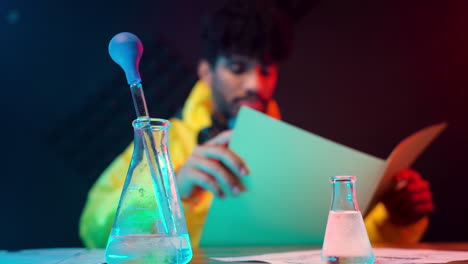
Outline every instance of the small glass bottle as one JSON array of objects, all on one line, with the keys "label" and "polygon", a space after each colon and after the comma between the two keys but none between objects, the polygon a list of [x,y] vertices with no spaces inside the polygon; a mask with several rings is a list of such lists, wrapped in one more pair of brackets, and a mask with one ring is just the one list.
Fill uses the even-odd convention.
[{"label": "small glass bottle", "polygon": [[331,178],[333,189],[331,208],[328,217],[324,241],[322,249],[322,259],[325,263],[342,264],[352,264],[356,263],[365,264],[370,264],[374,263],[374,256],[357,200],[355,186],[356,176],[335,176]]},{"label": "small glass bottle", "polygon": [[173,170],[167,147],[168,130],[171,122],[163,119],[139,118],[132,122],[134,129],[134,146],[133,155],[124,185],[113,226],[106,249],[106,261],[110,264],[134,264],[153,263],[158,264],[163,263],[184,264],[190,261],[192,257],[192,250]]}]

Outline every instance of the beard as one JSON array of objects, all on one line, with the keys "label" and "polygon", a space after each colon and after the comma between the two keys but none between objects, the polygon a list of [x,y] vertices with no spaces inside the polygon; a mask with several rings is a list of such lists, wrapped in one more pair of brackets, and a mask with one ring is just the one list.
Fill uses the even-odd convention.
[{"label": "beard", "polygon": [[231,104],[231,108],[234,116],[238,114],[239,109],[243,106],[245,106],[253,109],[263,113],[266,111],[266,108],[268,101],[253,93],[250,93],[245,96],[235,98],[232,102]]}]

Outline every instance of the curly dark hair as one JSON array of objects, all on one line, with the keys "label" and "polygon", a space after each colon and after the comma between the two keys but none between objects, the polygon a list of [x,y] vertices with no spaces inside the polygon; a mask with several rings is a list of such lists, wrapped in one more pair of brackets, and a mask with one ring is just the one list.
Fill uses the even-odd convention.
[{"label": "curly dark hair", "polygon": [[206,59],[213,67],[219,55],[225,56],[240,55],[259,60],[261,63],[268,64],[284,60],[289,54],[292,43],[292,31],[291,26],[286,15],[270,1],[266,0],[231,0],[208,16],[203,18],[201,36],[202,58]]}]

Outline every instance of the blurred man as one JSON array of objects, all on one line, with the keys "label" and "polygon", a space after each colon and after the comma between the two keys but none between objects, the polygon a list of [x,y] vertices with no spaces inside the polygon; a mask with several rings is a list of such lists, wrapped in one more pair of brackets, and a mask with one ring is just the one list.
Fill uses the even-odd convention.
[{"label": "blurred man", "polygon": [[[249,170],[242,158],[228,148],[232,128],[240,106],[248,106],[280,120],[280,109],[273,97],[278,75],[278,63],[287,57],[290,49],[292,36],[291,29],[287,18],[282,12],[271,5],[271,1],[253,0],[234,0],[217,10],[204,21],[202,32],[202,56],[198,68],[199,81],[195,85],[182,110],[180,117],[171,119],[172,126],[170,131],[169,146],[191,239],[194,246],[198,245],[206,216],[213,197],[235,196],[246,190],[242,183],[242,178],[249,174]],[[387,193],[382,203],[378,204],[365,220],[371,242],[414,242],[419,240],[427,227],[428,221],[426,215],[434,210],[428,183],[415,171],[405,170],[396,175],[396,179],[406,183],[404,188],[393,190]],[[80,222],[80,235],[87,247],[105,247],[113,221],[133,149],[133,143],[105,170],[91,190]]]}]

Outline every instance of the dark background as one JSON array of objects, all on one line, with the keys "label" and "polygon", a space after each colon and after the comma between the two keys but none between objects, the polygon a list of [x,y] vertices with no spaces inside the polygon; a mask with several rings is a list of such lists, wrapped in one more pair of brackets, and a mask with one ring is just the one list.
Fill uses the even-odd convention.
[{"label": "dark background", "polygon": [[[99,173],[132,139],[131,121],[133,117],[133,105],[122,72],[110,59],[107,53],[108,41],[118,32],[129,31],[138,35],[146,45],[141,70],[152,116],[169,117],[183,100],[196,78],[194,74],[198,56],[198,27],[200,17],[216,5],[217,0],[131,1],[64,1],[2,0],[0,5],[0,79],[2,84],[1,115],[1,162],[0,221],[0,249],[82,246],[78,236],[78,221],[87,192]],[[466,138],[468,101],[468,1],[316,1],[309,12],[296,26],[295,48],[290,59],[281,66],[277,96],[285,121],[330,139],[384,159],[401,139],[425,126],[446,120],[450,126],[413,165],[432,183],[436,209],[424,241],[459,241],[468,239],[468,217],[466,172],[468,143]]]}]

